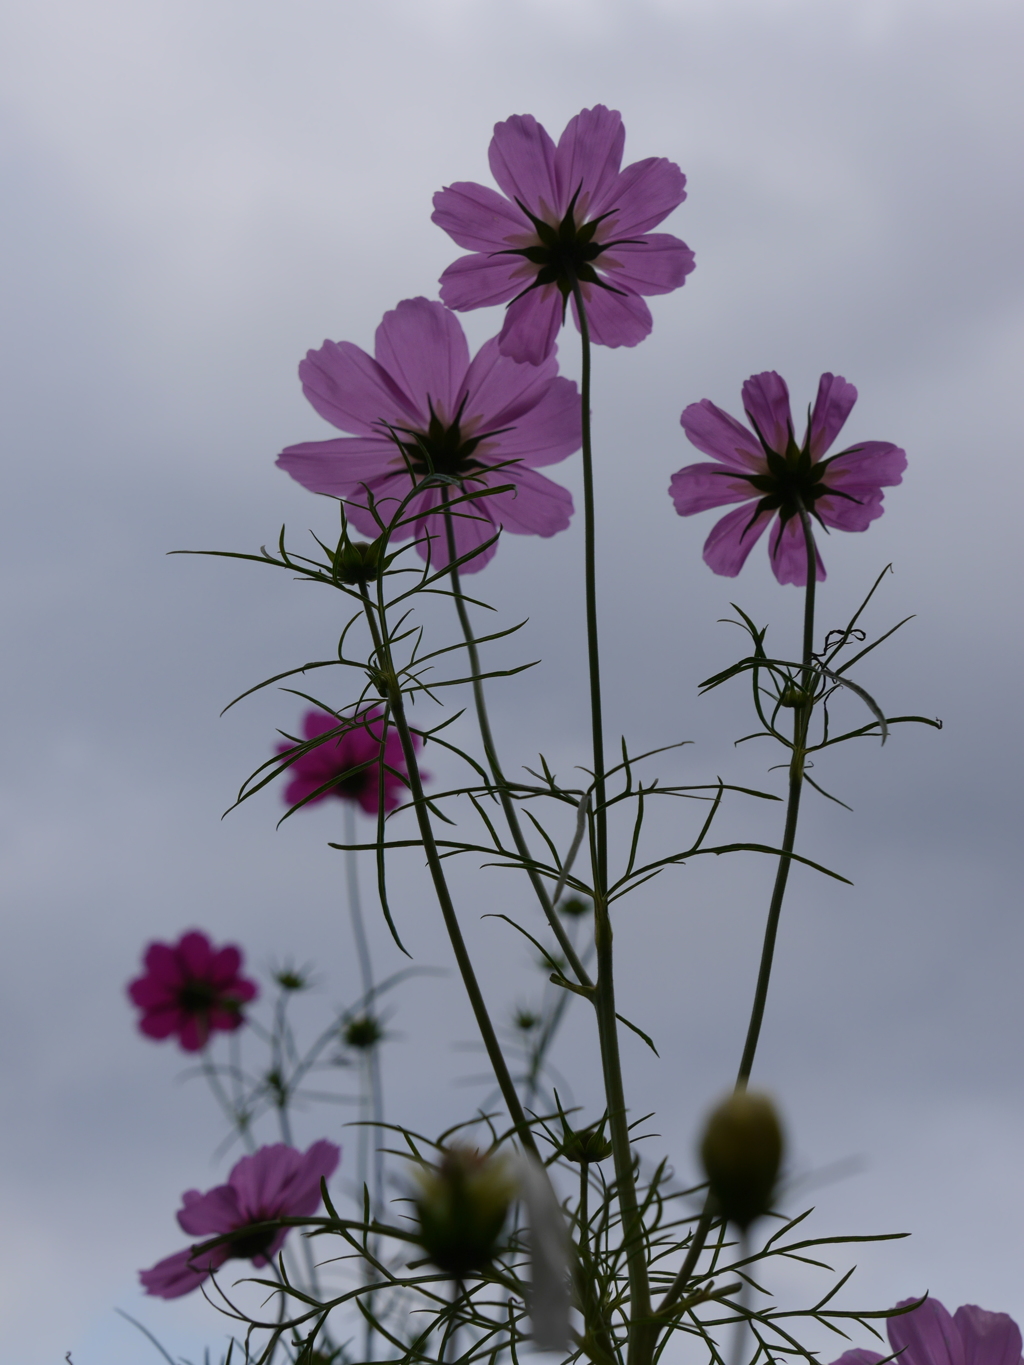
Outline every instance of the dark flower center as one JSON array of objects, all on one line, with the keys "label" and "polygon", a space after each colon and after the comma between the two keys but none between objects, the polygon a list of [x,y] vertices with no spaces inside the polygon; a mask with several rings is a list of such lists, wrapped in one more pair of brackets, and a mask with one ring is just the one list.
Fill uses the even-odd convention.
[{"label": "dark flower center", "polygon": [[747,411],[747,416],[761,444],[767,466],[766,472],[738,474],[734,471],[721,471],[730,477],[743,479],[761,494],[743,534],[751,528],[762,513],[778,510],[781,529],[794,517],[799,518],[802,508],[823,525],[820,514],[815,510],[816,501],[826,495],[857,502],[858,500],[825,482],[825,474],[832,461],[848,451],[840,452],[826,460],[812,461],[810,449],[811,427],[809,413],[807,432],[803,444],[797,445],[790,425],[785,453],[780,453],[769,446],[752,415]]},{"label": "dark flower center", "polygon": [[222,998],[221,992],[210,982],[199,978],[192,978],[178,989],[177,1000],[180,1010],[191,1015],[207,1014],[214,1005],[230,1006],[231,1002]]},{"label": "dark flower center", "polygon": [[474,456],[482,442],[513,429],[509,427],[482,431],[475,435],[464,434],[461,426],[468,397],[467,393],[462,398],[452,421],[447,423],[436,413],[431,397],[427,398],[430,417],[426,431],[409,428],[389,428],[390,433],[403,453],[408,468],[417,481],[430,475],[440,475],[461,480],[484,470],[488,467]]},{"label": "dark flower center", "polygon": [[227,1244],[229,1251],[229,1259],[252,1259],[258,1256],[264,1255],[276,1236],[276,1229],[256,1231],[235,1237]]},{"label": "dark flower center", "polygon": [[642,239],[621,239],[598,242],[594,240],[598,228],[615,210],[588,221],[576,224],[576,204],[583,185],[579,185],[574,194],[564,216],[558,224],[553,225],[536,216],[517,198],[516,203],[533,224],[539,240],[536,244],[495,253],[518,255],[539,267],[535,280],[517,298],[533,289],[550,284],[556,285],[563,297],[563,308],[577,283],[587,283],[620,294],[625,292],[614,288],[597,274],[592,263],[611,247],[627,244],[642,244]]}]

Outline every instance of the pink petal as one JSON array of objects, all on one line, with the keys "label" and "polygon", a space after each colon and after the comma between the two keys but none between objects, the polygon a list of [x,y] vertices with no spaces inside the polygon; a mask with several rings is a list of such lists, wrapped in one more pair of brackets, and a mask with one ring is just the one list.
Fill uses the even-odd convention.
[{"label": "pink petal", "polygon": [[375,353],[377,361],[411,399],[423,416],[425,426],[429,416],[428,398],[434,410],[447,423],[454,418],[469,362],[468,346],[459,321],[442,303],[419,297],[401,301],[396,308],[385,314],[375,336]]},{"label": "pink petal", "polygon": [[609,226],[602,235],[612,234],[615,238],[638,236],[653,229],[686,198],[686,178],[677,165],[664,158],[649,158],[626,166],[604,195],[593,199],[589,207],[589,219],[614,211],[614,216],[608,220]]},{"label": "pink petal", "polygon": [[704,453],[737,470],[764,473],[767,469],[765,455],[755,434],[709,400],[705,399],[687,407],[681,415],[680,422],[690,442]]},{"label": "pink petal", "polygon": [[815,510],[825,524],[832,528],[852,532],[866,531],[871,522],[883,514],[883,493],[877,488],[851,490],[849,497],[838,497],[822,496],[815,502]]},{"label": "pink petal", "polygon": [[555,146],[545,129],[530,115],[512,117],[495,125],[488,155],[490,168],[498,185],[511,200],[518,200],[535,215],[553,223],[560,217],[557,208],[558,197],[555,170]]},{"label": "pink petal", "polygon": [[386,436],[339,438],[318,442],[307,442],[284,448],[275,463],[309,491],[336,497],[346,497],[358,494],[365,485],[371,485],[386,475],[402,458],[393,441]]},{"label": "pink petal", "polygon": [[539,365],[551,355],[562,320],[562,296],[555,285],[547,285],[531,291],[509,305],[498,341],[500,352],[517,362]]},{"label": "pink petal", "polygon": [[233,945],[227,945],[212,954],[206,974],[207,979],[215,986],[232,983],[241,966],[242,957],[239,949]]},{"label": "pink petal", "polygon": [[166,1007],[176,1001],[177,983],[169,985],[151,976],[144,976],[130,983],[127,989],[132,1002],[140,1008],[147,1009]]},{"label": "pink petal", "polygon": [[240,1218],[233,1226],[238,1227],[251,1222],[257,1222],[284,1212],[283,1201],[288,1184],[298,1168],[302,1156],[297,1150],[282,1142],[262,1147],[256,1152],[239,1160],[229,1173],[229,1186],[237,1203]]},{"label": "pink petal", "polygon": [[[792,584],[805,587],[807,580],[807,548],[801,520],[795,516],[787,522],[784,529],[780,520],[773,531],[769,546],[769,555],[775,575],[780,584]],[[816,582],[824,581],[826,575],[819,551],[815,543],[816,565]]]},{"label": "pink petal", "polygon": [[424,419],[414,397],[403,393],[392,379],[376,361],[352,343],[326,341],[318,351],[310,350],[298,368],[305,396],[321,417],[342,430],[365,436],[379,435],[381,421],[397,425]]},{"label": "pink petal", "polygon": [[139,1020],[138,1029],[146,1036],[158,1040],[162,1040],[177,1032],[182,1022],[180,1012],[175,1004],[158,1010],[152,1010]]},{"label": "pink petal", "polygon": [[842,377],[826,373],[820,378],[817,396],[810,423],[810,450],[812,461],[817,462],[832,444],[845,422],[857,399],[857,389]]},{"label": "pink petal", "polygon": [[864,442],[832,458],[824,477],[824,482],[831,486],[854,492],[858,489],[900,484],[908,460],[904,450],[890,443],[882,442]]},{"label": "pink petal", "polygon": [[236,1189],[230,1183],[212,1188],[203,1195],[197,1191],[187,1191],[183,1197],[183,1206],[177,1215],[178,1223],[186,1233],[202,1239],[232,1231],[247,1221],[240,1206]]},{"label": "pink petal", "polygon": [[149,944],[143,959],[148,974],[173,990],[182,984],[182,965],[175,949],[166,944],[156,942]]},{"label": "pink petal", "polygon": [[177,947],[177,952],[188,977],[206,977],[211,968],[214,958],[210,941],[204,933],[192,931],[182,936]]},{"label": "pink petal", "polygon": [[701,463],[683,468],[675,473],[670,480],[669,492],[679,516],[687,516],[732,503],[756,499],[757,493],[746,480],[736,478],[726,469],[719,465]]},{"label": "pink petal", "polygon": [[341,1148],[332,1142],[320,1140],[313,1143],[300,1158],[288,1180],[286,1189],[282,1193],[284,1203],[280,1211],[282,1216],[302,1217],[314,1215],[321,1204],[321,1179],[329,1179],[338,1166],[341,1156]]},{"label": "pink petal", "polygon": [[1021,1331],[1008,1314],[988,1312],[974,1305],[964,1305],[957,1309],[953,1320],[962,1340],[965,1365],[1020,1365],[1022,1348]]},{"label": "pink petal", "polygon": [[503,471],[497,471],[496,476],[503,482],[515,483],[517,491],[488,497],[487,502],[488,513],[496,524],[515,534],[534,534],[547,537],[567,528],[573,511],[573,501],[569,491],[542,475],[522,466],[515,466]]},{"label": "pink petal", "polygon": [[744,408],[760,432],[761,436],[772,450],[783,455],[786,451],[792,428],[789,395],[785,382],[776,372],[770,371],[751,376],[744,384],[742,390]]},{"label": "pink petal", "polygon": [[460,257],[447,267],[440,278],[440,296],[447,307],[460,311],[506,302],[526,287],[536,275],[537,267],[517,256],[496,256],[484,253]]},{"label": "pink petal", "polygon": [[604,198],[612,189],[619,174],[625,140],[625,131],[620,113],[597,104],[593,109],[584,109],[568,123],[559,140],[555,155],[555,177],[558,190],[557,214],[563,216],[574,193],[581,187],[582,191],[577,203],[576,221],[580,222],[596,215],[588,211],[589,205]]},{"label": "pink petal", "polygon": [[180,1012],[177,1027],[180,1045],[185,1051],[194,1052],[203,1050],[209,1041],[209,1024],[205,1017],[195,1014]]},{"label": "pink petal", "polygon": [[[900,1365],[966,1365],[964,1347],[958,1330],[946,1308],[937,1299],[927,1299],[919,1308],[906,1315],[890,1318],[887,1325],[888,1336],[894,1351],[900,1351]],[[896,1307],[901,1307],[913,1300],[903,1300]]]},{"label": "pink petal", "polygon": [[[611,348],[622,346],[631,347],[640,343],[651,331],[653,322],[650,311],[641,297],[631,294],[623,295],[589,284],[583,284],[582,289],[592,341]],[[572,303],[573,317],[577,318],[574,299]]]},{"label": "pink petal", "polygon": [[734,510],[718,521],[705,542],[703,553],[704,560],[713,571],[724,576],[735,577],[740,571],[752,548],[774,516],[773,512],[762,512],[751,525],[752,509],[749,505]]},{"label": "pink petal", "polygon": [[471,182],[457,182],[436,193],[433,198],[434,211],[431,216],[433,222],[447,232],[459,246],[471,251],[489,253],[536,239],[533,226],[521,211],[493,189]]},{"label": "pink petal", "polygon": [[668,234],[652,233],[639,238],[635,243],[624,243],[611,248],[597,259],[596,265],[600,272],[607,274],[613,286],[626,287],[640,295],[655,295],[669,292],[683,285],[686,277],[695,267],[694,253],[679,239]]},{"label": "pink petal", "polygon": [[[399,507],[409,493],[412,486],[409,474],[404,468],[367,484],[376,501],[375,506],[377,514],[386,525],[398,515]],[[352,526],[367,537],[375,538],[381,534],[381,529],[369,508],[365,489],[353,489],[346,500],[346,514]],[[390,530],[390,540],[396,542],[406,539],[414,533],[410,522]],[[412,504],[406,506],[403,517],[409,517],[415,510],[416,498]]]},{"label": "pink petal", "polygon": [[139,1279],[149,1295],[170,1299],[180,1297],[201,1285],[208,1276],[211,1269],[215,1269],[226,1259],[226,1255],[218,1255],[223,1249],[217,1248],[205,1254],[195,1263],[191,1263],[191,1249],[184,1250],[162,1260],[148,1270],[139,1271]]},{"label": "pink petal", "polygon": [[544,466],[564,459],[579,449],[582,440],[581,427],[580,397],[574,382],[563,378],[551,380],[547,393],[531,410],[523,415],[511,430],[487,443],[491,459],[515,459],[530,467]]}]

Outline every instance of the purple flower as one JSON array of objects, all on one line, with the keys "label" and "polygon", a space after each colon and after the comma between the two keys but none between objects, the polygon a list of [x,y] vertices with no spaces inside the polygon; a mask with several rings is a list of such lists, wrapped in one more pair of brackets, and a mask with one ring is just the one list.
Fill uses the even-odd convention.
[{"label": "purple flower", "polygon": [[[686,516],[731,503],[744,504],[717,522],[704,545],[703,558],[716,574],[737,576],[754,544],[778,512],[769,547],[770,558],[778,582],[804,586],[807,580],[807,552],[799,511],[800,503],[823,527],[860,532],[882,514],[883,486],[899,484],[906,465],[905,451],[888,442],[866,441],[823,460],[857,399],[857,390],[842,377],[823,373],[802,445],[795,443],[787,385],[773,370],[753,376],[744,383],[741,395],[752,432],[707,399],[686,407],[680,421],[690,442],[720,463],[688,465],[672,476],[669,491],[679,515]],[[823,581],[826,572],[818,555],[816,578]]]},{"label": "purple flower", "polygon": [[132,1002],[143,1011],[138,1025],[141,1032],[154,1039],[164,1039],[176,1033],[182,1049],[192,1052],[202,1050],[215,1030],[235,1031],[244,1021],[242,1006],[257,995],[258,985],[240,975],[242,952],[232,944],[215,950],[206,934],[198,931],[184,933],[177,944],[151,942],[144,955],[145,974],[130,983],[128,992]]},{"label": "purple flower", "polygon": [[289,1228],[268,1229],[252,1226],[278,1218],[312,1216],[321,1202],[320,1180],[329,1178],[339,1163],[341,1152],[336,1144],[323,1140],[313,1143],[305,1154],[282,1143],[266,1146],[236,1162],[226,1183],[201,1194],[198,1190],[185,1191],[177,1218],[182,1229],[200,1241],[230,1232],[239,1236],[197,1254],[192,1247],[166,1258],[139,1275],[148,1294],[168,1299],[179,1297],[198,1287],[209,1275],[230,1259],[250,1259],[257,1268],[270,1263],[284,1244]]},{"label": "purple flower", "polygon": [[[380,709],[374,709],[361,714],[362,723],[355,724],[336,740],[329,740],[296,759],[289,769],[291,779],[283,794],[289,807],[303,801],[332,779],[339,779],[331,789],[311,798],[305,804],[313,804],[331,795],[358,803],[367,814],[376,815],[379,806],[381,738]],[[400,738],[394,728],[389,728],[384,743],[384,807],[386,811],[394,810],[406,796],[407,784],[388,767],[402,773],[406,771]],[[303,734],[307,741],[338,727],[340,722],[336,716],[321,711],[309,710],[303,718]],[[293,750],[293,744],[277,745],[277,753],[285,754]],[[413,735],[414,746],[419,747],[420,737]]]},{"label": "purple flower", "polygon": [[626,135],[620,113],[600,105],[582,111],[569,122],[556,147],[546,130],[531,116],[516,116],[496,125],[488,153],[491,172],[504,194],[472,182],[457,182],[434,195],[433,221],[474,254],[457,259],[440,277],[443,302],[459,312],[510,301],[499,340],[501,353],[536,366],[551,355],[575,278],[580,281],[592,340],[610,347],[635,346],[651,332],[652,317],[641,296],[666,293],[681,286],[694,265],[693,252],[675,236],[650,232],[685,199],[685,177],[675,164],[663,158],[649,158],[620,169]]},{"label": "purple flower", "polygon": [[[385,315],[376,333],[375,359],[349,342],[326,342],[298,367],[304,393],[319,415],[352,437],[288,446],[276,463],[309,490],[350,500],[349,518],[359,530],[375,538],[381,529],[367,507],[367,493],[373,494],[382,517],[388,521],[415,484],[433,471],[457,479],[467,494],[511,484],[512,491],[482,496],[459,505],[452,514],[457,555],[464,555],[491,538],[499,525],[513,533],[549,536],[567,527],[573,509],[570,493],[534,470],[569,457],[582,443],[579,401],[575,383],[558,376],[554,355],[538,368],[520,366],[499,354],[497,339],[488,340],[472,360],[459,321],[439,302],[418,298],[404,301]],[[438,514],[444,490],[451,497],[461,496],[459,486],[429,484],[409,505],[404,515],[415,519],[392,531],[394,541],[417,535],[420,555],[427,558],[426,534],[431,536],[430,559],[437,568],[449,560],[444,518]],[[464,564],[465,571],[479,571],[496,552],[494,544]]]},{"label": "purple flower", "polygon": [[[938,1300],[929,1298],[911,1313],[888,1319],[888,1336],[893,1351],[902,1353],[898,1356],[899,1365],[1021,1365],[1022,1337],[1016,1323],[1006,1314],[985,1311],[974,1305],[962,1305],[952,1317]],[[874,1351],[855,1349],[845,1353],[832,1365],[878,1365],[885,1357]],[[915,1300],[907,1299],[896,1306],[901,1307]]]}]

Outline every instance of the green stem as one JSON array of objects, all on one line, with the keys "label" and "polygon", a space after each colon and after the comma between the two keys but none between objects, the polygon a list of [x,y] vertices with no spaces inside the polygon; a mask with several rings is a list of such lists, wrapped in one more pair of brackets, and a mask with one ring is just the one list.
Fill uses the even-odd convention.
[{"label": "green stem", "polygon": [[607,901],[607,823],[600,662],[596,590],[596,538],[590,404],[591,384],[591,351],[588,319],[579,280],[573,279],[573,293],[582,342],[581,411],[585,544],[585,585],[594,775],[594,924],[597,965],[595,1001],[607,1107],[630,1288],[630,1325],[627,1365],[647,1365],[653,1354],[654,1340],[645,1239],[637,1195],[619,1050],[613,974],[613,936]]},{"label": "green stem", "polygon": [[447,884],[433,832],[412,736],[405,713],[403,693],[395,672],[388,641],[382,638],[365,583],[361,587],[366,617],[372,637],[380,672],[385,682],[393,721],[401,743],[414,807],[421,837],[436,896],[469,1000],[500,1090],[523,1146],[539,1159],[539,1153],[501,1049],[473,968]]},{"label": "green stem", "polygon": [[542,879],[533,864],[534,860],[522,830],[509,788],[499,761],[491,729],[481,677],[479,654],[462,591],[458,567],[455,563],[457,556],[451,513],[447,510],[448,490],[442,488],[451,580],[456,608],[467,649],[476,714],[485,754],[510,833],[542,909],[565,957],[580,984],[589,990],[593,984],[560,920]]}]

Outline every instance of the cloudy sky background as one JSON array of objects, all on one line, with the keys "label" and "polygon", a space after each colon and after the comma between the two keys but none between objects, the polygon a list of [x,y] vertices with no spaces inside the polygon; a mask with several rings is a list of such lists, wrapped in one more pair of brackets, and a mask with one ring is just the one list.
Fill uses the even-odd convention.
[{"label": "cloudy sky background", "polygon": [[[849,436],[900,442],[911,465],[868,534],[830,539],[820,621],[838,626],[884,564],[894,563],[870,620],[879,629],[918,614],[860,675],[892,713],[923,711],[946,725],[833,752],[818,773],[855,813],[809,798],[799,846],[850,876],[855,888],[795,875],[755,1077],[778,1095],[791,1129],[792,1209],[816,1202],[822,1232],[912,1231],[911,1240],[859,1252],[846,1306],[881,1307],[918,1292],[1024,1316],[1018,1254],[1024,1202],[1020,870],[1020,377],[1023,358],[1021,10],[1008,2],[744,0],[423,0],[419,3],[59,0],[5,6],[2,70],[4,502],[2,858],[6,906],[0,993],[4,1354],[19,1362],[131,1365],[158,1357],[113,1308],[141,1317],[174,1354],[200,1356],[224,1331],[198,1297],[171,1305],[142,1298],[135,1272],[183,1244],[173,1216],[182,1189],[222,1179],[219,1122],[199,1082],[181,1083],[182,1055],[139,1039],[122,992],[145,942],[196,925],[243,944],[252,968],[315,960],[320,985],[305,1003],[310,1027],[359,989],[345,927],[338,807],[308,812],[275,834],[275,792],[219,821],[236,788],[300,711],[295,699],[272,691],[218,719],[227,700],[259,678],[332,648],[339,604],[268,569],[164,556],[170,548],[256,548],[286,522],[295,536],[332,530],[335,513],[273,467],[281,446],[331,434],[303,401],[294,366],[327,336],[369,346],[383,310],[434,285],[455,249],[429,221],[431,192],[455,179],[486,179],[490,126],[514,112],[533,112],[555,135],[579,108],[601,101],[624,112],[628,160],[665,154],[688,173],[690,198],[668,223],[698,254],[685,290],[653,302],[655,332],[638,350],[597,355],[594,404],[609,727],[638,746],[694,739],[665,769],[680,782],[724,778],[781,791],[768,749],[730,743],[751,728],[742,687],[698,701],[697,682],[739,654],[740,636],[718,622],[734,599],[792,650],[798,637],[799,595],[774,583],[760,547],[737,582],[714,578],[699,560],[711,516],[681,522],[664,493],[671,472],[694,458],[677,425],[682,406],[705,396],[735,410],[745,376],[772,367],[788,377],[798,411],[828,368],[860,387]],[[748,854],[667,874],[624,906],[618,926],[621,1007],[657,1038],[663,1060],[625,1040],[634,1113],[657,1109],[652,1155],[667,1150],[688,1178],[699,1117],[735,1072],[767,900],[769,864]],[[492,686],[492,704],[508,769],[544,751],[562,774],[587,758],[581,616],[580,523],[549,543],[510,537],[474,586],[524,632],[497,657],[545,661],[519,682]],[[451,1045],[473,1031],[453,982],[428,979],[400,997],[386,1060],[392,1117],[438,1131],[485,1093],[454,1084],[478,1063]],[[479,910],[521,907],[510,873],[455,872],[463,918],[500,1017],[534,989],[528,952]],[[399,924],[418,963],[451,966],[424,879],[409,859],[394,874]],[[597,1104],[592,1038],[581,1010],[558,1052],[581,1105]],[[736,800],[722,832],[777,841],[781,810]],[[692,812],[659,815],[654,844],[687,838]],[[302,1118],[302,1140],[338,1135],[338,1115],[321,1110]],[[500,326],[494,309],[465,320],[475,344]],[[373,930],[380,971],[401,965],[378,924]],[[813,1175],[854,1157],[860,1173],[829,1182]],[[577,463],[550,471],[578,493]],[[576,373],[575,336],[565,335],[562,360]]]}]

